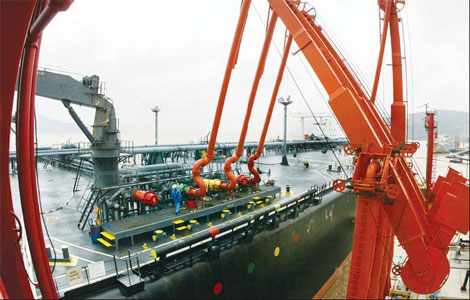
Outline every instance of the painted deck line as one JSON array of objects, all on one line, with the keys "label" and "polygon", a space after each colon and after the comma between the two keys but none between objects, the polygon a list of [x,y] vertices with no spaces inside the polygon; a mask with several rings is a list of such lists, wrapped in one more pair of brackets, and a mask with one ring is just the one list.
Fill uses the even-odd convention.
[{"label": "painted deck line", "polygon": [[82,250],[91,252],[108,257],[113,258],[113,256],[102,252],[97,251],[87,248],[70,243],[56,238],[51,236],[50,238],[53,240],[63,243],[68,245]]},{"label": "painted deck line", "polygon": [[[87,262],[90,263],[95,263],[95,261],[92,261],[81,257],[77,255],[72,255],[76,257],[77,257],[77,258]],[[62,252],[55,248],[54,247],[55,252],[60,253],[58,254],[62,254]]]},{"label": "painted deck line", "polygon": [[329,181],[333,178],[329,178],[327,177],[319,171],[318,170],[314,170],[315,173],[319,175],[323,178],[328,181]]}]

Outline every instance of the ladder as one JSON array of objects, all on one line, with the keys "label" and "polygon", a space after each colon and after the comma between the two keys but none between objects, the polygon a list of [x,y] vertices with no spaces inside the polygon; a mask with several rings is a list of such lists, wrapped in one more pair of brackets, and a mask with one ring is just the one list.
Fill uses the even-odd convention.
[{"label": "ladder", "polygon": [[79,191],[78,187],[80,180],[81,175],[83,166],[83,158],[81,158],[80,161],[77,171],[77,173],[75,179],[73,190],[73,194],[74,193],[78,191]]},{"label": "ladder", "polygon": [[77,223],[77,227],[82,230],[84,229],[91,214],[94,209],[95,204],[97,200],[101,194],[98,190],[96,193],[94,189],[87,200],[86,200],[84,208],[83,208],[79,222]]},{"label": "ladder", "polygon": [[82,195],[82,196],[77,204],[76,208],[77,212],[82,213],[86,202],[85,200],[89,198],[92,193],[94,192],[92,188],[91,187],[92,181],[90,180]]}]

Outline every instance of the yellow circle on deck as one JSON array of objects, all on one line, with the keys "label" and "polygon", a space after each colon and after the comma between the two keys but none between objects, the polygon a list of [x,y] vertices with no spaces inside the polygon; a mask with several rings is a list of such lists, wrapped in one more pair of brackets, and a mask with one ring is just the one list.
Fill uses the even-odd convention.
[{"label": "yellow circle on deck", "polygon": [[253,200],[259,200],[261,198],[259,196],[255,196],[254,198],[253,196]]},{"label": "yellow circle on deck", "polygon": [[151,254],[154,259],[157,259],[157,254],[155,250],[151,250]]},{"label": "yellow circle on deck", "polygon": [[156,230],[155,233],[158,234],[162,234],[163,232],[163,230]]},{"label": "yellow circle on deck", "polygon": [[277,246],[274,251],[274,255],[275,257],[279,256],[280,252],[280,248]]},{"label": "yellow circle on deck", "polygon": [[194,224],[198,222],[195,220],[192,220],[188,221],[192,224]]}]

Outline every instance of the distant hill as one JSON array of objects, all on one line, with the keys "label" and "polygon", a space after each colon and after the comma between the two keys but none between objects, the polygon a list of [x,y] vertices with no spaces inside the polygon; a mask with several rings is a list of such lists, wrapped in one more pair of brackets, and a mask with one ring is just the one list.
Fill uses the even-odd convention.
[{"label": "distant hill", "polygon": [[[439,110],[437,113],[438,134],[440,135],[452,137],[459,137],[460,142],[466,141],[469,137],[469,112],[456,111],[450,110]],[[408,136],[410,140],[412,137],[412,127],[413,129],[413,140],[427,140],[427,132],[425,131],[424,124],[425,112],[418,112],[420,113],[411,114],[409,115]]]}]

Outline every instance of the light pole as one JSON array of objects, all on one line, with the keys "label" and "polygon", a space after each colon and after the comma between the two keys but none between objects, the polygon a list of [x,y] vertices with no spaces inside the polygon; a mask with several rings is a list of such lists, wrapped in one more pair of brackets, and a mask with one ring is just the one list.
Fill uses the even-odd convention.
[{"label": "light pole", "polygon": [[283,147],[283,151],[281,165],[287,166],[289,165],[287,159],[287,143],[286,145],[287,137],[287,105],[288,105],[294,102],[290,99],[290,95],[285,99],[282,97],[278,98],[278,102],[283,105],[284,105],[284,130]]},{"label": "light pole", "polygon": [[158,106],[156,106],[150,110],[155,113],[155,145],[158,145],[158,114],[161,110]]}]

